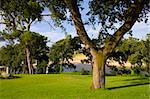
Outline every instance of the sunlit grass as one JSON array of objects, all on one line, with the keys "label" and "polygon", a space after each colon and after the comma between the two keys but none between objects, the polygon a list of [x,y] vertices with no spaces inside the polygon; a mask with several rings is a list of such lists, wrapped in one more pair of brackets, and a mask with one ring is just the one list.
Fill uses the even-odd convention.
[{"label": "sunlit grass", "polygon": [[92,78],[91,75],[86,75],[60,74],[51,74],[47,75],[16,75],[21,77],[22,78],[10,79],[1,79],[0,82],[0,99],[149,99],[149,91],[150,93],[149,86],[149,82],[148,78],[144,78],[128,76],[110,76],[106,77],[106,90],[101,90],[101,89],[94,91],[90,89],[91,81]]}]

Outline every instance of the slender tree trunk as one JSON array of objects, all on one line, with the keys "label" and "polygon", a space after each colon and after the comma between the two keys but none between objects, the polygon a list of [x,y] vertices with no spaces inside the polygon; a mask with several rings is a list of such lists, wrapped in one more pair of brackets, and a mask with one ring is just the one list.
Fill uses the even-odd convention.
[{"label": "slender tree trunk", "polygon": [[92,54],[93,58],[93,78],[92,85],[93,83],[92,87],[95,89],[101,88],[104,89],[105,87],[105,57],[102,52],[97,52],[94,54]]},{"label": "slender tree trunk", "polygon": [[63,69],[63,64],[62,66],[63,62],[62,60],[60,63],[60,68],[59,73],[62,73]]},{"label": "slender tree trunk", "polygon": [[28,48],[26,46],[25,51],[26,49],[26,54],[27,62],[28,70],[29,74],[32,74],[32,69],[31,60],[30,56],[31,58],[30,53],[30,52]]}]

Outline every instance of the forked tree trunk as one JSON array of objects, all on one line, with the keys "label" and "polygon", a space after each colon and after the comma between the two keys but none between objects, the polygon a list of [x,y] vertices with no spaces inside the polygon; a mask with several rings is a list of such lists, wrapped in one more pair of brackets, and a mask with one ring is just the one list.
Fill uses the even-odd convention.
[{"label": "forked tree trunk", "polygon": [[29,74],[32,74],[32,67],[31,63],[30,52],[28,48],[26,46],[25,51],[26,49],[26,54],[27,62],[28,70]]},{"label": "forked tree trunk", "polygon": [[[119,42],[125,33],[129,31],[132,27],[136,21],[138,19],[139,15],[143,9],[144,8],[144,4],[149,3],[148,0],[134,0],[136,1],[134,5],[133,3],[127,10],[127,12],[130,16],[127,17],[123,24],[113,35],[109,40],[107,44],[105,44],[104,48],[101,49],[101,52],[97,51],[96,50],[93,54],[92,50],[91,53],[93,57],[93,85],[94,89],[103,88],[105,88],[105,63],[106,57],[103,53],[103,51],[107,51],[104,53],[107,53],[107,57],[112,52]],[[77,0],[64,0],[67,5],[68,6],[71,13],[71,16],[75,26],[77,33],[79,36],[81,40],[85,45],[86,48],[95,49],[97,49],[96,44],[94,44],[87,34],[86,30],[85,29],[84,24],[83,24],[81,16],[80,11],[77,4]],[[132,6],[133,5],[135,6]],[[132,14],[133,13],[135,14]]]},{"label": "forked tree trunk", "polygon": [[104,89],[105,87],[105,57],[101,51],[101,53],[97,52],[93,54],[92,53],[93,59],[93,78],[92,85],[93,83],[92,87],[95,89],[101,88]]}]

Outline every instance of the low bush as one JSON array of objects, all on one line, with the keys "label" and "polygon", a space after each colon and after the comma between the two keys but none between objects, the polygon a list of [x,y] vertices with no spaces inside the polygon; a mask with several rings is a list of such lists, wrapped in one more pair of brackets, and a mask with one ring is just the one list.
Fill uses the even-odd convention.
[{"label": "low bush", "polygon": [[81,73],[81,75],[89,75],[91,73],[89,71],[84,69],[85,68],[82,68]]}]

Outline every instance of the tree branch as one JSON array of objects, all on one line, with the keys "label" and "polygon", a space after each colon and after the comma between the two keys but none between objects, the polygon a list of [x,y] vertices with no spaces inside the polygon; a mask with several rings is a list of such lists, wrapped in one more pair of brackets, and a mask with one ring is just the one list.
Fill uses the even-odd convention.
[{"label": "tree branch", "polygon": [[142,0],[142,1],[137,0],[134,5],[133,3],[131,6],[127,11],[128,14],[129,12],[128,16],[129,15],[126,19],[124,23],[113,35],[105,45],[104,50],[107,55],[112,52],[122,38],[124,34],[130,30],[135,23],[138,18],[140,13],[141,13],[143,8],[144,8],[144,4],[146,3],[146,0]]},{"label": "tree branch", "polygon": [[77,0],[64,0],[68,7],[69,7],[71,14],[72,19],[74,23],[77,33],[82,41],[85,45],[86,48],[95,49],[96,49],[96,46],[89,37],[90,36],[88,36],[83,23],[82,21],[80,12],[77,4]]},{"label": "tree branch", "polygon": [[7,24],[9,22],[0,22],[0,24]]},{"label": "tree branch", "polygon": [[43,14],[40,16],[51,16],[51,14]]}]

